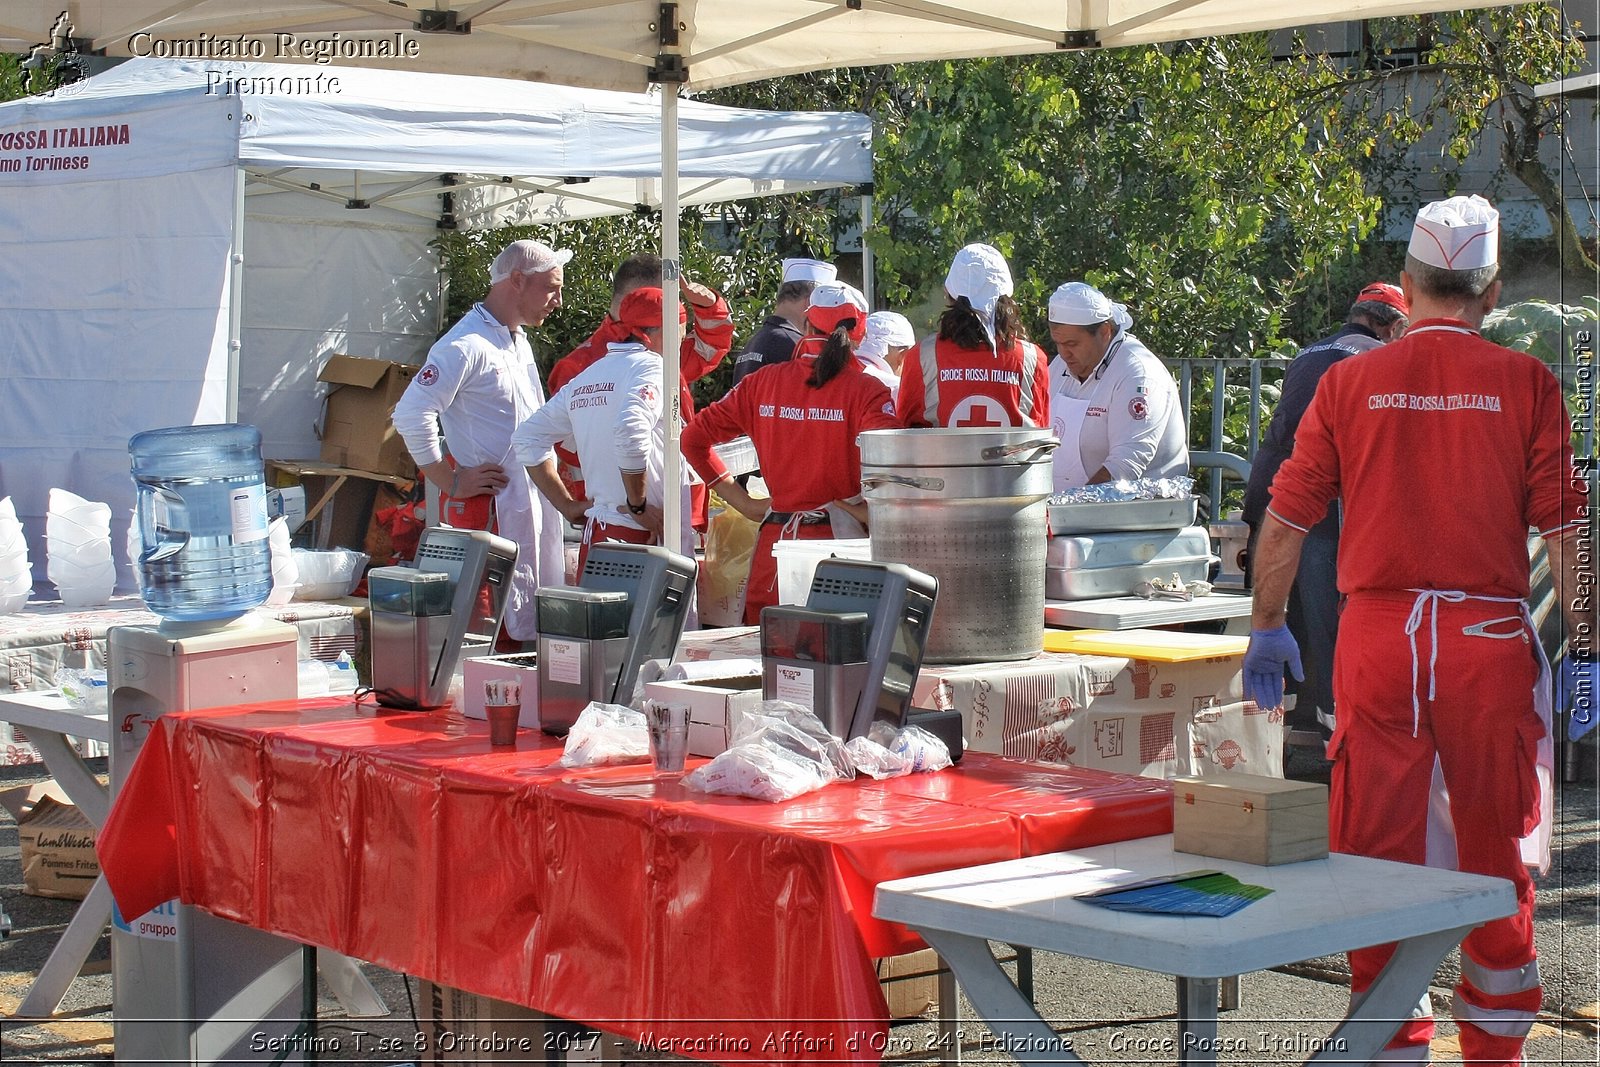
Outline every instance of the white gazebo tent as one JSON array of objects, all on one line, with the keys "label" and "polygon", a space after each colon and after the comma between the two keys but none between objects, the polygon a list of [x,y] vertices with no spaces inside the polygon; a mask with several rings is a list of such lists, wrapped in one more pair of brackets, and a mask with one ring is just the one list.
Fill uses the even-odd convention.
[{"label": "white gazebo tent", "polygon": [[[437,255],[431,244],[443,222],[463,228],[507,221],[552,222],[661,206],[660,104],[643,94],[371,68],[136,59],[54,95],[0,105],[0,332],[7,417],[0,421],[0,496],[12,494],[31,537],[43,534],[46,489],[55,485],[114,504],[125,521],[132,503],[126,440],[142,428],[239,419],[260,426],[270,456],[316,457],[317,369],[333,350],[416,362],[442,326]],[[871,178],[871,124],[861,114],[760,112],[686,102],[679,115],[681,205],[867,183]],[[607,273],[613,265],[586,263],[580,269]]]},{"label": "white gazebo tent", "polygon": [[[110,55],[247,53],[255,58],[317,61],[324,49],[342,62],[402,68],[465,71],[576,85],[635,90],[662,85],[663,259],[677,260],[677,93],[831,67],[1123,46],[1493,4],[1429,0],[864,0],[423,0],[65,0],[11,0],[0,20],[0,46],[20,50],[51,43]],[[676,318],[663,317],[668,351],[676,344]],[[677,368],[668,360],[666,396],[675,397]],[[678,518],[669,507],[667,538],[673,544]],[[676,470],[676,448],[668,447],[668,478]]]}]

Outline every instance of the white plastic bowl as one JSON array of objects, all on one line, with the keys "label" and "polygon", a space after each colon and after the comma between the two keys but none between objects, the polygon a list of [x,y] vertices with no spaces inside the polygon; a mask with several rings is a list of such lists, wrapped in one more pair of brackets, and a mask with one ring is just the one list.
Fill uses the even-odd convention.
[{"label": "white plastic bowl", "polygon": [[330,600],[348,596],[359,583],[370,557],[365,553],[348,549],[312,550],[296,548],[292,551],[299,577],[299,585],[294,591],[294,600]]}]

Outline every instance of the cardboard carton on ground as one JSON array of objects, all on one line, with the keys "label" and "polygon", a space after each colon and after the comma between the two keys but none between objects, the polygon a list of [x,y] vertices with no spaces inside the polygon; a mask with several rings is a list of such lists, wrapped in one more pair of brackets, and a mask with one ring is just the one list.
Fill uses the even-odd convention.
[{"label": "cardboard carton on ground", "polygon": [[0,806],[4,806],[17,822],[25,894],[50,898],[83,900],[101,871],[94,849],[95,829],[81,811],[69,801],[53,781],[10,790],[0,795]]},{"label": "cardboard carton on ground", "polygon": [[876,968],[888,1008],[889,1018],[894,1020],[921,1017],[938,1006],[938,974],[943,966],[935,950],[925,949],[917,952],[876,960]]},{"label": "cardboard carton on ground", "polygon": [[712,757],[726,751],[740,716],[758,708],[762,699],[762,678],[753,676],[741,676],[732,678],[647,682],[644,688],[646,697],[666,704],[687,704],[691,710],[687,750],[691,755]]},{"label": "cardboard carton on ground", "polygon": [[621,1064],[630,1048],[618,1039],[525,1007],[424,980],[419,983],[418,1024],[418,1063],[432,1067],[473,1064],[575,1064],[585,1062]]},{"label": "cardboard carton on ground", "polygon": [[419,368],[395,362],[335,354],[329,358],[317,377],[330,387],[323,420],[321,459],[325,462],[352,469],[413,477],[414,463],[392,423],[393,407]]}]

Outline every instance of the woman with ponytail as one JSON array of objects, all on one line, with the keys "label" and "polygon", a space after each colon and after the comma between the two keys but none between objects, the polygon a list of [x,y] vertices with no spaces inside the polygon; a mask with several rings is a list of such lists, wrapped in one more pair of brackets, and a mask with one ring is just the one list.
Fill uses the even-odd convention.
[{"label": "woman with ponytail", "polygon": [[942,316],[937,336],[926,340],[907,354],[902,371],[896,409],[902,425],[913,427],[1044,427],[1049,425],[1049,389],[1048,356],[1027,338],[1013,294],[1013,282],[1007,263],[998,250],[987,244],[970,244],[955,255],[945,283],[948,306]]},{"label": "woman with ponytail", "polygon": [[[867,510],[860,498],[860,456],[855,437],[862,431],[897,427],[893,401],[886,386],[866,372],[854,353],[865,334],[868,309],[863,294],[847,284],[827,283],[813,289],[806,317],[808,332],[789,361],[766,366],[745,377],[724,397],[700,411],[682,432],[683,457],[728,504],[761,526],[745,594],[744,623],[757,625],[761,608],[777,602],[776,566],[771,547],[780,539],[822,539],[863,534]],[[728,473],[712,446],[745,435],[752,439],[771,498],[753,498]]]}]

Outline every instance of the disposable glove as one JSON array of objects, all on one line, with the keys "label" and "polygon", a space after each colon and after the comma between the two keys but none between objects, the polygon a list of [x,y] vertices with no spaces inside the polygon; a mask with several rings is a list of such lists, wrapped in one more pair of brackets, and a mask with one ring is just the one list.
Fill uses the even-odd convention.
[{"label": "disposable glove", "polygon": [[1304,681],[1304,676],[1299,649],[1287,626],[1283,625],[1269,630],[1253,629],[1243,663],[1243,685],[1245,698],[1253,701],[1263,710],[1275,709],[1281,705],[1284,691],[1284,670],[1286,666],[1297,681]]},{"label": "disposable glove", "polygon": [[1563,710],[1571,710],[1566,738],[1576,741],[1594,728],[1600,715],[1600,695],[1597,691],[1597,680],[1600,676],[1600,663],[1593,659],[1578,658],[1569,654],[1563,660],[1555,674],[1555,709],[1558,714]]}]

